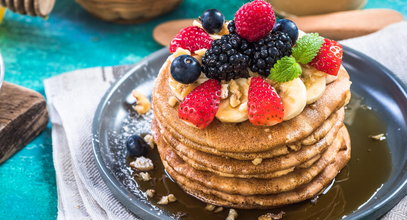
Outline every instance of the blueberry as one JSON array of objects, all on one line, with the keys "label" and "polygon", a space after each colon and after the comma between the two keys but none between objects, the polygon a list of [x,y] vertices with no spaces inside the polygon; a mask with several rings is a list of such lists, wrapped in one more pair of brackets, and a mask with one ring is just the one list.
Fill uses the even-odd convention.
[{"label": "blueberry", "polygon": [[195,82],[199,77],[201,73],[201,67],[199,62],[193,57],[189,55],[182,55],[176,58],[175,58],[171,65],[171,74],[174,79],[179,82],[185,84],[189,84]]},{"label": "blueberry", "polygon": [[205,11],[204,11],[200,18],[203,26],[204,30],[210,34],[214,34],[220,32],[222,29],[223,25],[225,21],[225,17],[221,12],[216,9],[209,9]]},{"label": "blueberry", "polygon": [[290,20],[286,19],[280,19],[275,25],[273,29],[273,31],[280,31],[288,34],[292,42],[292,46],[296,41],[298,37],[298,28],[294,22]]},{"label": "blueberry", "polygon": [[126,142],[126,146],[130,156],[138,157],[142,156],[146,156],[149,151],[150,148],[143,138],[138,135],[133,135],[128,138]]}]

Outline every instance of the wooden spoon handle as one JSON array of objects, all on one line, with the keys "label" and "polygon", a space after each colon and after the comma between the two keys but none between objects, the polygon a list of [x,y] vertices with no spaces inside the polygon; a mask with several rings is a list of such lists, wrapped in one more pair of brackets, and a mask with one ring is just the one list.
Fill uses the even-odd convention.
[{"label": "wooden spoon handle", "polygon": [[174,37],[181,29],[192,25],[194,19],[182,19],[180,20],[174,20],[162,23],[155,27],[153,31],[153,37],[156,41],[158,43],[164,46],[169,46],[171,41]]},{"label": "wooden spoon handle", "polygon": [[405,20],[399,12],[388,9],[369,9],[367,10],[355,10],[340,12],[312,16],[294,17],[287,18],[294,21],[300,29],[306,32],[318,32],[323,36],[332,39],[339,40],[361,36],[375,32],[391,24]]},{"label": "wooden spoon handle", "polygon": [[[366,35],[377,31],[388,25],[405,20],[399,12],[388,9],[369,9],[367,10],[355,10],[339,12],[313,16],[293,17],[287,18],[294,21],[300,29],[306,32],[318,32],[323,36],[332,39],[339,40]],[[162,45],[167,46],[169,45],[172,39],[178,32],[182,28],[192,25],[193,19],[184,19],[182,20],[176,20],[163,23],[156,27],[153,32],[153,36],[156,41]]]}]

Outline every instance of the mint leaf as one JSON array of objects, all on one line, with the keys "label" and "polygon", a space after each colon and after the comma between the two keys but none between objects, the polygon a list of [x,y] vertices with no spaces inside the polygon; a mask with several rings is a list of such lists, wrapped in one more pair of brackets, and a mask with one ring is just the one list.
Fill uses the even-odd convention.
[{"label": "mint leaf", "polygon": [[309,33],[299,39],[296,43],[296,44],[292,49],[292,55],[299,63],[306,64],[312,61],[315,56],[316,56],[324,41],[324,38],[318,35],[320,34],[316,33]]},{"label": "mint leaf", "polygon": [[296,62],[295,58],[286,56],[276,62],[271,70],[269,75],[268,78],[276,82],[287,82],[292,80],[300,76],[302,72],[301,66]]}]

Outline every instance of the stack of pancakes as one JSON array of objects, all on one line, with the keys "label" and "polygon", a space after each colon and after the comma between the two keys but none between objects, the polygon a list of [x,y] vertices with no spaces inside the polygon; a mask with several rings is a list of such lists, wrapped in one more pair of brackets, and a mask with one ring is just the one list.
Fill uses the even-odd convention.
[{"label": "stack of pancakes", "polygon": [[254,126],[248,121],[241,123],[223,123],[215,119],[207,128],[201,130],[190,126],[179,119],[177,111],[178,106],[172,107],[168,104],[168,100],[173,95],[168,83],[170,61],[167,60],[161,70],[156,82],[153,94],[154,118],[152,126],[154,135],[162,161],[169,175],[189,194],[205,202],[216,205],[247,209],[260,208],[268,208],[290,204],[302,201],[316,196],[328,186],[339,172],[347,163],[350,158],[350,141],[348,132],[343,123],[344,117],[344,106],[350,99],[350,85],[349,76],[343,67],[340,71],[336,80],[328,85],[322,97],[316,102],[306,107],[301,114],[290,120],[270,127]]}]

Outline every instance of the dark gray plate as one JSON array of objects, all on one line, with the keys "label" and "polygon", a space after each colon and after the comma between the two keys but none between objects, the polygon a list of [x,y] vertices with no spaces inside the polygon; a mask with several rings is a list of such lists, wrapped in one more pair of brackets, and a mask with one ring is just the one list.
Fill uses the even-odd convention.
[{"label": "dark gray plate", "polygon": [[[371,199],[356,211],[346,217],[346,219],[377,218],[385,213],[407,194],[407,88],[389,70],[367,56],[345,46],[344,65],[350,74],[352,81],[352,92],[365,98],[365,103],[375,109],[386,123],[387,140],[392,161],[392,168],[389,179],[377,192],[374,199]],[[118,140],[117,136],[124,120],[128,120],[128,106],[124,105],[126,97],[134,88],[151,95],[153,81],[158,73],[161,66],[169,54],[165,47],[146,58],[119,80],[110,88],[102,99],[99,105],[93,121],[93,148],[100,173],[106,183],[116,197],[130,210],[143,219],[172,219],[169,215],[148,202],[137,188],[137,184],[132,179],[129,171],[126,167],[125,151],[123,147],[123,140]],[[148,126],[149,118],[145,119],[140,118],[141,124],[138,132],[148,132]]]}]

